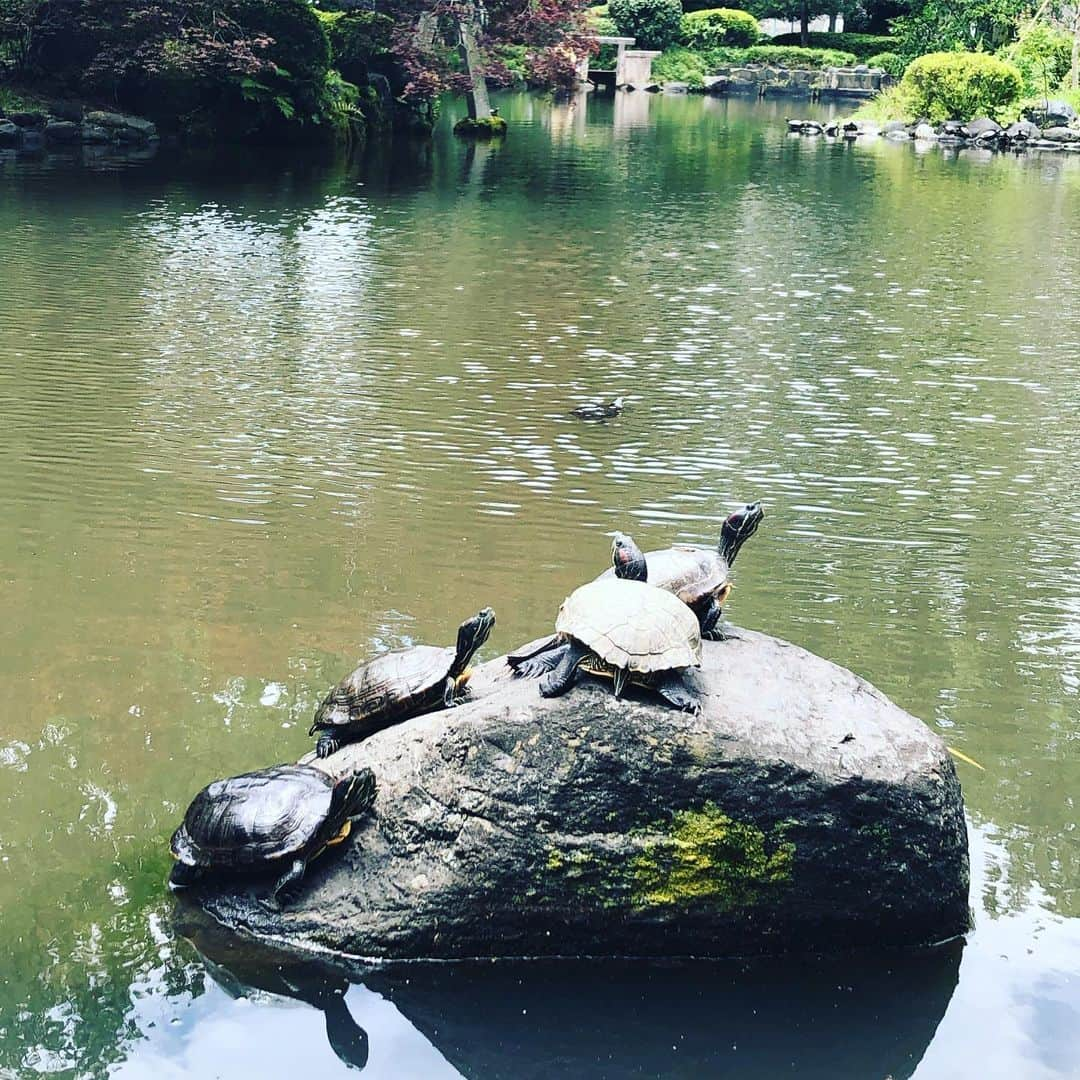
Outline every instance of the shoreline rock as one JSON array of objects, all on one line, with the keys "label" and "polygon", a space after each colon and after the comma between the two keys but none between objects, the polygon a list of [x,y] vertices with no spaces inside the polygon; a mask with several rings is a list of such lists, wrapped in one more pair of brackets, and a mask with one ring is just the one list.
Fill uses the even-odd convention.
[{"label": "shoreline rock", "polygon": [[337,774],[370,765],[379,779],[379,797],[344,849],[313,862],[297,900],[280,913],[260,906],[266,883],[221,882],[193,895],[213,917],[228,926],[294,949],[387,959],[601,955],[712,956],[929,944],[968,929],[968,854],[961,793],[952,761],[938,736],[852,673],[787,642],[741,629],[738,640],[705,644],[700,716],[674,712],[642,696],[616,701],[608,684],[586,680],[563,698],[542,700],[534,681],[511,679],[503,657],[479,667],[472,681],[474,700],[457,708],[406,721],[315,764]]}]

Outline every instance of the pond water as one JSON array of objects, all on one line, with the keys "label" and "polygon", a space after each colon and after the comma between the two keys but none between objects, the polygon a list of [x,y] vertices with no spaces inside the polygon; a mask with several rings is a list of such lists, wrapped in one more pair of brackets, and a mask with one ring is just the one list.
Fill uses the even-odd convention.
[{"label": "pond water", "polygon": [[[363,1064],[370,1076],[585,1076],[1056,1077],[1080,1074],[1080,158],[806,141],[786,134],[782,107],[637,94],[557,106],[522,96],[501,101],[513,132],[503,145],[462,146],[449,135],[450,106],[432,144],[355,156],[86,162],[0,156],[0,924],[0,1075],[328,1077]],[[499,613],[487,657],[544,631],[564,593],[606,564],[610,530],[628,529],[644,547],[714,539],[727,511],[761,497],[768,518],[739,559],[731,619],[792,640],[860,672],[986,769],[960,764],[972,837],[974,931],[962,942],[920,955],[697,964],[506,964],[363,972],[269,963],[178,919],[164,889],[168,838],[191,795],[209,779],[301,755],[315,702],[362,655],[416,641],[449,642],[459,621],[485,603]],[[567,414],[581,400],[622,393],[630,403],[618,421],[587,426]]]}]

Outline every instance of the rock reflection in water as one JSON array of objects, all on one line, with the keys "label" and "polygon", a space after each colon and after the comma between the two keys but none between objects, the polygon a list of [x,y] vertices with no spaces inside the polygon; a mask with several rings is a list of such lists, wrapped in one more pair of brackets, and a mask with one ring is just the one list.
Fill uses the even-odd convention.
[{"label": "rock reflection in water", "polygon": [[[694,1077],[736,1074],[743,1078],[770,1078],[783,1074],[825,1078],[908,1077],[914,1072],[934,1034],[956,987],[962,942],[916,953],[817,959],[788,958],[770,961],[523,961],[411,964],[363,970],[298,959],[228,935],[214,924],[192,921],[180,928],[199,951],[210,975],[233,997],[250,997],[253,990],[303,1001],[325,1013],[327,1037],[337,1057],[352,1067],[363,1068],[371,1055],[398,1076],[412,1076],[405,1059],[389,1062],[378,1046],[381,1033],[373,1024],[365,1034],[344,1002],[349,985],[356,982],[391,1005],[413,1027],[416,1044],[430,1043],[453,1069],[465,1077]],[[408,1052],[398,1032],[386,1033],[395,1050]]]}]

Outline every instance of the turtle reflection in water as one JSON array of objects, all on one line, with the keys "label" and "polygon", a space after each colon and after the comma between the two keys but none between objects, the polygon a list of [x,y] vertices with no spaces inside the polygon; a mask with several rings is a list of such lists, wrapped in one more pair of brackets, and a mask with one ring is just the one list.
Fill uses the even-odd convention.
[{"label": "turtle reflection in water", "polygon": [[[599,579],[578,588],[564,601],[556,620],[556,635],[534,647],[507,657],[509,665],[521,676],[535,676],[544,673],[539,688],[544,697],[560,696],[572,687],[580,670],[613,678],[615,696],[620,698],[628,681],[649,687],[674,708],[696,713],[701,706],[696,695],[684,678],[688,668],[701,666],[701,639],[698,622],[688,606],[672,593],[641,580],[636,580],[626,575],[640,572],[643,579],[648,573],[644,557],[629,538],[620,534],[613,545],[614,577]],[[619,561],[629,548],[631,559]]]},{"label": "turtle reflection in water", "polygon": [[339,844],[348,837],[353,820],[368,812],[377,794],[374,773],[366,768],[338,780],[308,765],[280,765],[210,783],[194,798],[170,844],[175,861],[169,880],[171,889],[185,888],[209,877],[228,874],[280,874],[265,905],[280,908],[282,897],[299,885],[308,862],[328,847]]},{"label": "turtle reflection in water", "polygon": [[327,1040],[335,1055],[350,1068],[360,1071],[367,1066],[369,1055],[369,1036],[350,1013],[346,1000],[350,982],[343,973],[330,966],[270,950],[229,932],[204,914],[185,904],[175,923],[176,930],[193,945],[208,973],[227,995],[236,1000],[257,998],[266,994],[301,1001],[323,1013]]},{"label": "turtle reflection in water", "polygon": [[642,554],[632,542],[621,543],[621,533],[617,536],[613,556],[615,566],[601,575],[601,580],[615,576],[620,565],[624,568],[618,575],[633,580],[645,580],[676,595],[690,607],[698,618],[702,639],[723,641],[727,636],[720,623],[723,604],[732,589],[730,569],[743,544],[755,533],[764,515],[761,502],[753,502],[732,513],[723,523],[720,540],[716,549],[680,544]]},{"label": "turtle reflection in water", "polygon": [[460,625],[456,647],[416,646],[383,654],[358,667],[327,695],[317,710],[309,734],[322,731],[315,748],[320,759],[329,756],[345,743],[362,739],[383,728],[441,707],[452,707],[462,699],[470,674],[469,665],[474,655],[486,641],[495,623],[495,615],[491,608],[485,608]]}]

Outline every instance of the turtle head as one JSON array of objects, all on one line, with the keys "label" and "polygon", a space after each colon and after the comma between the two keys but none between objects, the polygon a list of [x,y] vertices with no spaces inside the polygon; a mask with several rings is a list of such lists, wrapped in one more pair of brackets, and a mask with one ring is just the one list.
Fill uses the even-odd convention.
[{"label": "turtle head", "polygon": [[622,579],[647,582],[647,566],[645,558],[640,549],[630,537],[622,533],[616,533],[612,543],[612,560],[616,577]]},{"label": "turtle head", "polygon": [[457,649],[453,673],[455,677],[463,672],[475,654],[487,640],[496,621],[495,614],[490,607],[486,607],[461,624],[458,632]]},{"label": "turtle head", "polygon": [[723,523],[719,548],[720,555],[725,558],[729,566],[733,563],[741,547],[756,531],[764,515],[761,502],[757,501],[746,505],[729,516]]},{"label": "turtle head", "polygon": [[376,783],[374,774],[370,768],[362,768],[355,773],[339,779],[335,785],[333,798],[342,807],[342,816],[350,819],[362,815],[373,805],[376,795]]}]

